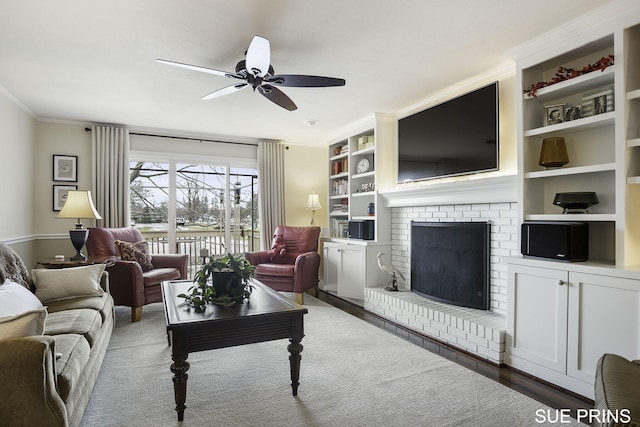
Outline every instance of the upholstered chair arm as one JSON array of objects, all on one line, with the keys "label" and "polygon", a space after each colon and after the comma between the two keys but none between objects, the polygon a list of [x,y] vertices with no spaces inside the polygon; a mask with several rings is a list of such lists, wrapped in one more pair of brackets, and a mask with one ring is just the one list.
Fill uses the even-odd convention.
[{"label": "upholstered chair arm", "polygon": [[142,269],[138,263],[134,261],[126,261],[118,260],[112,265],[106,268],[109,275],[109,284],[110,292],[114,299],[116,305],[125,305],[131,307],[141,307],[145,303],[143,273]]},{"label": "upholstered chair arm", "polygon": [[318,252],[313,251],[300,254],[296,258],[294,270],[294,287],[293,291],[296,293],[301,293],[318,285],[318,274],[320,262],[320,256]]},{"label": "upholstered chair arm", "polygon": [[175,268],[179,270],[181,275],[180,279],[186,279],[188,270],[188,254],[162,254],[160,255],[152,255],[152,263],[155,268]]},{"label": "upholstered chair arm", "polygon": [[267,251],[260,251],[256,252],[249,252],[244,254],[244,257],[253,265],[257,265],[267,263],[271,263],[271,257]]},{"label": "upholstered chair arm", "polygon": [[0,395],[2,399],[0,406],[0,425],[56,426],[69,425],[65,405],[56,390],[55,341],[53,337],[47,336],[29,336],[18,338],[0,340]]}]

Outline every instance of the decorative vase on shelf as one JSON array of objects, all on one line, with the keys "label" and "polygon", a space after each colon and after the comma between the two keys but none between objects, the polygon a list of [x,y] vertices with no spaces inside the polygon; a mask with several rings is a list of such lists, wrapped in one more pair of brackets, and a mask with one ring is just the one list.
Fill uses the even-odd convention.
[{"label": "decorative vase on shelf", "polygon": [[375,214],[375,205],[372,201],[371,203],[369,203],[367,210],[368,215],[370,216],[374,216]]},{"label": "decorative vase on shelf", "polygon": [[565,141],[563,137],[552,137],[543,139],[543,141],[538,164],[548,169],[557,168],[561,168],[569,162]]}]

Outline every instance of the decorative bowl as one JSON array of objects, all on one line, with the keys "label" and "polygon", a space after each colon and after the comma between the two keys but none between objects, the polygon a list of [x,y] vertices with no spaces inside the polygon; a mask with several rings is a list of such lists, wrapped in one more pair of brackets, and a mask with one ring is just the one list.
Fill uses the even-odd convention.
[{"label": "decorative bowl", "polygon": [[598,198],[595,192],[565,192],[561,193],[556,193],[553,203],[555,205],[563,208],[563,214],[588,213],[588,208],[598,204],[599,202]]}]

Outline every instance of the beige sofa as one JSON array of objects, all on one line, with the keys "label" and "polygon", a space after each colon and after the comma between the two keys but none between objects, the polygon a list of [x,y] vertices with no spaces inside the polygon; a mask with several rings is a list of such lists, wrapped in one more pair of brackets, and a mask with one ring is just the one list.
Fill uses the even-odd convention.
[{"label": "beige sofa", "polygon": [[[113,300],[108,291],[108,275],[104,272],[104,266],[91,266],[90,270],[82,270],[86,267],[57,270],[34,270],[27,279],[22,267],[15,268],[7,265],[7,247],[0,242],[0,300],[0,306],[10,304],[16,290],[22,292],[15,283],[26,284],[29,279],[35,282],[35,296],[45,300],[46,314],[43,335],[38,334],[7,338],[8,316],[0,320],[0,327],[5,327],[5,331],[0,331],[0,424],[14,426],[75,426],[79,425],[95,384],[114,326]],[[85,283],[89,283],[89,291],[81,291]],[[11,292],[7,284],[13,280]],[[60,291],[67,294],[60,297]]]}]

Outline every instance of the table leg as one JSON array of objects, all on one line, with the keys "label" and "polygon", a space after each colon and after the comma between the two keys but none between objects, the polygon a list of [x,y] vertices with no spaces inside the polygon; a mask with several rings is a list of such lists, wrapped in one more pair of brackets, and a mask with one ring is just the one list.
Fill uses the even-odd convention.
[{"label": "table leg", "polygon": [[175,409],[178,413],[178,421],[183,421],[186,399],[187,381],[188,377],[187,372],[190,366],[189,362],[186,361],[189,353],[173,354],[172,358],[174,362],[171,366],[170,370],[174,373],[173,381],[174,383],[174,390],[176,407]]},{"label": "table leg", "polygon": [[295,339],[291,338],[288,346],[288,350],[290,353],[289,359],[290,361],[291,379],[291,383],[293,394],[293,396],[297,396],[297,392],[299,384],[299,380],[300,366],[301,356],[300,354],[303,350],[303,346],[300,339]]}]

